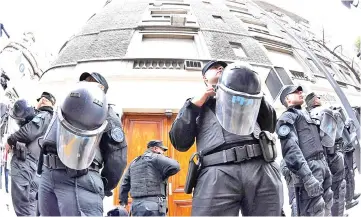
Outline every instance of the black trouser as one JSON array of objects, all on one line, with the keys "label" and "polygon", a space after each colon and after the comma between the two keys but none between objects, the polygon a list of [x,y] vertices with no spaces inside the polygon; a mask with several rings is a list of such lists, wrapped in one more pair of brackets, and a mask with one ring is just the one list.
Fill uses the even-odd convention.
[{"label": "black trouser", "polygon": [[355,187],[355,183],[353,165],[353,151],[349,152],[345,152],[344,155],[345,176],[346,182],[346,202],[351,202],[354,196]]},{"label": "black trouser", "polygon": [[325,158],[318,160],[309,160],[308,163],[309,167],[312,171],[312,175],[322,184],[323,190],[323,194],[314,197],[310,197],[305,189],[304,184],[299,182],[299,178],[295,183],[296,189],[297,205],[299,216],[320,216],[325,214],[328,215],[330,214],[333,203],[333,193],[331,189],[332,183],[332,176],[329,168]]},{"label": "black trouser", "polygon": [[280,216],[283,204],[283,190],[279,166],[275,162],[269,163],[259,158],[246,161],[236,164],[225,164],[206,167],[201,170],[194,191],[192,207],[192,216],[239,216],[239,210],[241,210],[243,216]]},{"label": "black trouser", "polygon": [[334,199],[332,208],[331,210],[332,216],[343,216],[344,212],[345,197],[346,191],[346,182],[344,178],[345,171],[343,154],[340,152],[335,152],[337,153],[331,155],[327,155],[327,160],[332,176],[332,185],[331,189],[332,189],[334,195],[333,198]]}]

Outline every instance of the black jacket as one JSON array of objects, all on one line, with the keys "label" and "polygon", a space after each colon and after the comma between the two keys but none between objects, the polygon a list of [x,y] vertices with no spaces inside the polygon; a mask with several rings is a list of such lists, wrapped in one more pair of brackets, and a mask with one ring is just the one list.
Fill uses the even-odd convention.
[{"label": "black jacket", "polygon": [[15,146],[17,142],[28,144],[30,143],[41,136],[44,135],[52,118],[53,112],[53,108],[48,106],[44,106],[44,107],[39,108],[39,112],[31,121],[24,125],[16,132],[9,136],[8,140],[7,141],[9,145],[13,147]]}]

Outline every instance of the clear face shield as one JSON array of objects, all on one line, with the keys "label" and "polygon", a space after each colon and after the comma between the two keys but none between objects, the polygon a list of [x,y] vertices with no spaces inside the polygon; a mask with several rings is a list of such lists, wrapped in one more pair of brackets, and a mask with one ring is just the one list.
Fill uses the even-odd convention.
[{"label": "clear face shield", "polygon": [[259,111],[260,106],[262,97],[262,93],[255,95],[251,95],[244,93],[234,91],[226,87],[222,84],[218,84],[217,88],[216,97],[216,116],[219,122],[225,130],[231,133],[239,135],[249,135],[253,132]]},{"label": "clear face shield", "polygon": [[18,131],[20,127],[19,122],[20,121],[13,118],[12,118],[9,114],[8,119],[7,134],[10,135]]},{"label": "clear face shield", "polygon": [[336,120],[337,127],[336,134],[336,139],[341,138],[343,134],[343,132],[345,125],[340,115],[341,114],[337,114],[337,112],[334,116]]},{"label": "clear face shield", "polygon": [[93,130],[85,130],[74,127],[70,123],[65,120],[59,107],[57,110],[58,121],[57,122],[57,131],[56,136],[57,150],[58,156],[63,163],[68,167],[72,169],[79,170],[87,169],[93,161],[96,154],[96,150],[99,145],[100,140],[105,129],[107,125],[107,120],[97,129]]},{"label": "clear face shield", "polygon": [[329,112],[325,112],[323,113],[320,125],[320,128],[322,141],[321,141],[323,146],[327,147],[331,147],[334,145],[336,137],[337,127],[337,123],[334,117],[332,112],[331,111]]}]

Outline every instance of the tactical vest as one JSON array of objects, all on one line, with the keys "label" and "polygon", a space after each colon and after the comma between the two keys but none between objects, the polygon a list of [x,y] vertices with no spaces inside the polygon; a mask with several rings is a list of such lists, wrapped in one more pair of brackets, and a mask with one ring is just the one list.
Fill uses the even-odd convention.
[{"label": "tactical vest", "polygon": [[209,107],[205,106],[199,117],[197,119],[197,126],[198,126],[196,139],[197,151],[201,151],[205,154],[210,152],[226,144],[244,143],[245,145],[247,141],[253,141],[259,138],[259,135],[261,131],[260,127],[257,122],[254,131],[251,135],[246,136],[242,136],[235,134],[233,134],[223,129],[220,123],[219,123],[215,114]]},{"label": "tactical vest", "polygon": [[294,125],[296,128],[299,142],[299,146],[306,160],[316,154],[323,152],[323,147],[321,143],[320,137],[316,123],[311,119],[308,113],[308,112],[302,110],[294,109],[293,109],[287,111],[290,111],[297,114],[298,116],[295,121]]},{"label": "tactical vest", "polygon": [[152,160],[156,154],[152,153],[146,153],[131,163],[130,168],[130,186],[131,184],[130,194],[132,198],[146,197],[157,196],[162,197],[166,197],[166,184],[167,180],[162,180],[162,175],[152,164]]}]

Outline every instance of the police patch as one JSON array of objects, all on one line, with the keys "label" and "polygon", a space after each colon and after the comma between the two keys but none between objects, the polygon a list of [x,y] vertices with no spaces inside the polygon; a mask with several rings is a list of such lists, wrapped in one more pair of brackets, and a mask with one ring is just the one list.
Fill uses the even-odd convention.
[{"label": "police patch", "polygon": [[290,127],[286,125],[283,125],[279,128],[278,133],[279,136],[284,138],[285,137],[290,133]]},{"label": "police patch", "polygon": [[124,134],[121,128],[117,127],[111,130],[111,138],[116,142],[123,142],[124,138]]}]

